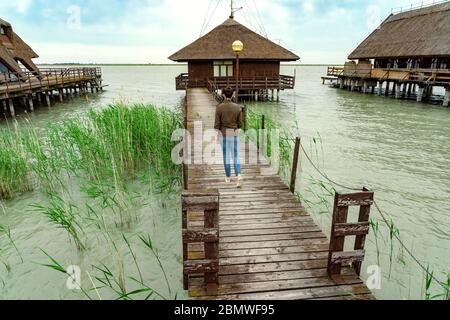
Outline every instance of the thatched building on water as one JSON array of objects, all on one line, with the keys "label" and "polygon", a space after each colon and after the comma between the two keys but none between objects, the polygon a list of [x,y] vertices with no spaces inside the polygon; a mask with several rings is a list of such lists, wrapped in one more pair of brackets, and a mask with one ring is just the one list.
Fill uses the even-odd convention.
[{"label": "thatched building on water", "polygon": [[329,75],[338,76],[340,87],[367,92],[374,92],[378,90],[378,94],[392,95],[398,98],[414,96],[419,101],[431,98],[433,87],[442,87],[446,89],[444,100],[444,105],[448,106],[450,90],[450,2],[446,1],[430,6],[413,9],[405,12],[393,13],[356,48],[348,57],[351,61],[346,63],[344,69],[330,68]]},{"label": "thatched building on water", "polygon": [[[279,92],[280,90],[293,89],[295,85],[295,76],[281,75],[280,70],[281,62],[296,61],[300,59],[297,55],[242,25],[232,16],[223,23],[205,35],[169,57],[172,61],[188,63],[188,73],[180,75],[176,80],[176,90],[183,90],[194,87],[207,87],[211,90],[220,90],[227,86],[236,87],[236,79],[238,74],[239,91],[243,94],[254,96],[259,94],[264,95],[270,90]],[[236,40],[242,41],[244,48],[238,59],[231,47]]]},{"label": "thatched building on water", "polygon": [[3,74],[3,81],[8,74],[13,74],[15,77],[20,78],[24,76],[20,64],[21,64],[29,71],[36,75],[39,75],[39,70],[32,60],[39,57],[13,30],[12,25],[4,20],[0,19],[0,73]]}]

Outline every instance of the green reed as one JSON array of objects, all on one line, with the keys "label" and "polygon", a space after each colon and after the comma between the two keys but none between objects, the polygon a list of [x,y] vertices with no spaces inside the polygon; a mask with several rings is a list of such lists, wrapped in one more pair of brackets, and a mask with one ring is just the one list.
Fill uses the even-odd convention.
[{"label": "green reed", "polygon": [[[159,267],[162,272],[168,286],[169,297],[164,295],[146,283],[141,271],[144,267],[138,264],[138,258],[129,239],[122,235],[125,244],[128,251],[131,255],[137,270],[139,279],[127,274],[126,267],[124,263],[124,254],[117,255],[115,270],[109,266],[103,263],[91,265],[96,274],[91,278],[90,274],[86,272],[91,280],[92,288],[81,287],[81,290],[88,300],[92,300],[90,292],[95,291],[99,299],[101,299],[100,290],[105,289],[111,293],[116,300],[126,300],[141,299],[145,300],[160,299],[166,300],[171,298],[171,290],[166,271],[161,261],[158,253],[152,242],[150,236],[138,236],[142,243],[150,252],[157,261]],[[50,258],[50,263],[45,263],[41,265],[63,274],[67,276],[71,276],[62,264],[43,250],[42,251],[49,260]],[[116,251],[119,252],[119,244],[111,240]],[[173,298],[177,300],[177,294]]]},{"label": "green reed", "polygon": [[22,142],[23,137],[22,133],[16,125],[14,128],[8,129],[0,129],[0,199],[11,199],[19,193],[30,191],[32,187],[32,184],[30,174],[30,170],[27,153]]},{"label": "green reed", "polygon": [[159,190],[173,188],[179,185],[181,179],[180,168],[172,162],[171,153],[177,142],[170,141],[173,131],[182,127],[182,118],[179,112],[148,105],[132,105],[116,104],[99,111],[90,111],[84,118],[67,120],[55,124],[51,124],[42,132],[38,132],[28,123],[20,126],[16,124],[13,129],[0,129],[0,198],[9,199],[22,192],[29,191],[34,180],[48,193],[65,187],[65,183],[62,179],[62,173],[83,177],[90,183],[94,182],[100,192],[109,193],[113,190],[118,190],[130,180],[140,174],[151,179]]},{"label": "green reed", "polygon": [[49,194],[50,201],[47,207],[41,204],[35,204],[31,206],[44,214],[49,220],[59,227],[65,229],[71,237],[75,243],[78,250],[83,250],[86,248],[80,238],[80,233],[82,233],[82,229],[80,225],[77,220],[77,215],[78,209],[76,205],[65,200],[57,194]]}]

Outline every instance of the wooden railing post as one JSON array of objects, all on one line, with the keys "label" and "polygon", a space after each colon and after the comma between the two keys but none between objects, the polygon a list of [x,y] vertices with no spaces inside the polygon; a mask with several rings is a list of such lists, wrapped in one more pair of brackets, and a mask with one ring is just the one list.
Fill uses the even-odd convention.
[{"label": "wooden railing post", "polygon": [[[374,193],[364,188],[362,192],[349,194],[336,193],[334,207],[329,250],[328,272],[330,277],[339,283],[343,264],[344,265],[352,266],[359,277],[361,271],[361,266],[365,256],[365,251],[364,249],[366,237],[369,233],[370,228],[369,219],[371,206],[374,202]],[[359,218],[357,223],[347,223],[348,214],[350,206],[360,206]],[[344,252],[345,240],[347,236],[356,236],[354,251],[350,252]]]},{"label": "wooden railing post", "polygon": [[298,166],[300,156],[301,140],[298,136],[295,142],[294,154],[292,168],[291,176],[290,191],[291,193],[295,193],[297,176]]},{"label": "wooden railing post", "polygon": [[[217,293],[219,284],[219,190],[200,190],[198,191],[184,191],[182,195],[183,256],[183,269],[184,289],[189,290],[189,276],[203,274],[206,294],[211,295]],[[200,212],[201,210],[204,214],[204,225],[203,229],[195,228],[190,228],[189,223],[188,216],[190,212]],[[191,244],[204,244],[204,259],[198,259],[198,257],[191,258],[189,250]]]},{"label": "wooden railing post", "polygon": [[265,116],[263,113],[261,116],[261,128],[260,137],[259,150],[261,155],[264,156],[265,156],[265,147],[266,133],[265,128],[266,130],[265,120]]},{"label": "wooden railing post", "polygon": [[189,172],[188,163],[190,163],[188,157],[190,157],[190,152],[188,151],[191,146],[187,138],[188,138],[188,116],[187,95],[185,96],[184,107],[184,138],[183,159],[182,169],[183,179],[183,188],[184,190],[188,190],[188,180]]}]

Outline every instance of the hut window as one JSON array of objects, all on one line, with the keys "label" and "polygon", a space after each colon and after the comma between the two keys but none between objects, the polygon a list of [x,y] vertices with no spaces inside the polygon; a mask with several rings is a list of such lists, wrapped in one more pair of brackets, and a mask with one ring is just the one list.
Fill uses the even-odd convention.
[{"label": "hut window", "polygon": [[6,35],[5,29],[2,27],[0,27],[0,31],[1,35]]},{"label": "hut window", "polygon": [[232,77],[233,75],[233,61],[215,61],[214,64],[214,77]]}]

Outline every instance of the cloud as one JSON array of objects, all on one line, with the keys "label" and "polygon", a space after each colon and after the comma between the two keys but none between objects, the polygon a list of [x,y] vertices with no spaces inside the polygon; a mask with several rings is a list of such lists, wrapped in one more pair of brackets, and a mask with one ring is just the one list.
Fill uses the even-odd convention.
[{"label": "cloud", "polygon": [[[226,20],[230,14],[229,1],[207,0],[109,0],[105,6],[105,1],[91,0],[4,0],[0,2],[0,12],[4,12],[4,18],[10,21],[21,37],[34,47],[44,62],[78,61],[83,62],[128,62],[133,63],[166,62],[169,55],[198,38],[203,25],[207,24],[206,32]],[[238,21],[302,56],[302,63],[315,63],[322,58],[324,63],[342,63],[343,58],[379,24],[391,11],[391,7],[407,6],[412,0],[235,0],[235,7],[244,7],[235,15]],[[74,5],[81,7],[80,27],[74,32],[67,9]]]}]

